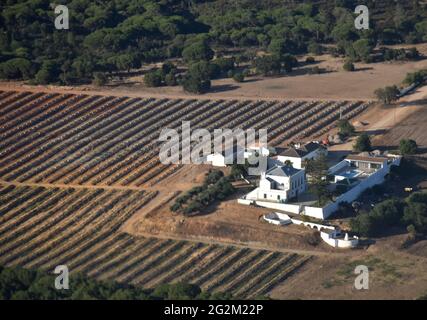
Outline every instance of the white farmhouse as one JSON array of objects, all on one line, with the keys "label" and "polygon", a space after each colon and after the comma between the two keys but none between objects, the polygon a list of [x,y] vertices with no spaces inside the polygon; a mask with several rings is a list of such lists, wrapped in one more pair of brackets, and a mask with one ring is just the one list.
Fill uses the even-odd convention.
[{"label": "white farmhouse", "polygon": [[278,202],[286,202],[286,200],[298,197],[298,195],[305,192],[307,187],[306,182],[305,171],[300,169],[293,168],[292,166],[276,166],[263,173],[262,173],[259,186],[255,191],[256,197],[254,200],[264,200]]},{"label": "white farmhouse", "polygon": [[304,161],[310,159],[315,159],[322,155],[327,155],[327,149],[322,145],[316,142],[311,142],[304,145],[297,144],[295,146],[278,152],[276,158],[279,161],[284,164],[289,160],[294,168],[301,169],[304,167]]}]

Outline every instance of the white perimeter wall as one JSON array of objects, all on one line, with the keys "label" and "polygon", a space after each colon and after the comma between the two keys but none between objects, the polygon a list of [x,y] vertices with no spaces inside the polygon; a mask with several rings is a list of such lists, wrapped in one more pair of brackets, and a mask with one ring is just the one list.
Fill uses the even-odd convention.
[{"label": "white perimeter wall", "polygon": [[300,205],[295,205],[282,203],[278,203],[261,201],[255,201],[256,204],[262,207],[278,210],[292,213],[296,214],[300,214],[302,210],[302,206]]}]

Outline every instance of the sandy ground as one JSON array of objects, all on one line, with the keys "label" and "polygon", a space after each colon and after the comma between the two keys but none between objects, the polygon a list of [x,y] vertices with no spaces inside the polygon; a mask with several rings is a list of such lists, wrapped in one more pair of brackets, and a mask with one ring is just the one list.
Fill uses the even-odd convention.
[{"label": "sandy ground", "polygon": [[[374,246],[363,252],[357,257],[339,257],[335,256],[321,257],[316,257],[285,283],[275,288],[271,293],[271,297],[277,299],[314,299],[318,300],[331,299],[359,300],[364,299],[372,300],[377,299],[415,299],[427,293],[427,272],[426,258],[409,253],[394,249],[386,249],[380,246]],[[357,275],[353,272],[357,265],[364,265],[368,267],[369,273],[369,288],[365,290],[357,290],[354,285]]]},{"label": "sandy ground", "polygon": [[[414,139],[420,147],[422,154],[427,146],[427,132],[426,128],[427,114],[427,85],[419,88],[412,94],[401,99],[394,105],[386,107],[378,104],[351,121],[355,126],[357,131],[361,132],[365,132],[373,136],[373,145],[380,148],[393,149],[399,145],[399,141],[404,138],[409,139]],[[351,152],[355,137],[343,144],[335,145],[330,148],[330,152],[346,151]]]}]

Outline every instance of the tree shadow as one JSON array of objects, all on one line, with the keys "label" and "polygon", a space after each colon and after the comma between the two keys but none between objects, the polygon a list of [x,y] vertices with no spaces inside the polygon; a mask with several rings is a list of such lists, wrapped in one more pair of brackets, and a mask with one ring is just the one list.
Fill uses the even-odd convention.
[{"label": "tree shadow", "polygon": [[417,100],[413,100],[415,101],[401,103],[400,106],[404,107],[408,106],[421,105],[426,105],[427,107],[427,99],[419,99]]},{"label": "tree shadow", "polygon": [[230,91],[235,90],[239,88],[239,86],[231,84],[224,84],[220,85],[216,85],[212,86],[210,90],[208,91],[211,93],[216,93]]},{"label": "tree shadow", "polygon": [[[295,69],[290,73],[284,74],[283,76],[293,77],[294,76],[313,75],[317,75],[333,73],[334,71],[327,69],[323,68],[312,67],[313,68],[306,67],[305,68],[301,68]],[[315,68],[316,68],[318,69],[316,70]]]},{"label": "tree shadow", "polygon": [[384,129],[378,129],[374,130],[369,130],[361,132],[363,131],[360,132],[362,133],[366,133],[368,135],[379,135],[387,133],[390,130]]},{"label": "tree shadow", "polygon": [[365,71],[374,70],[374,68],[372,67],[359,67],[361,68],[357,68],[353,71],[356,72],[361,72]]}]

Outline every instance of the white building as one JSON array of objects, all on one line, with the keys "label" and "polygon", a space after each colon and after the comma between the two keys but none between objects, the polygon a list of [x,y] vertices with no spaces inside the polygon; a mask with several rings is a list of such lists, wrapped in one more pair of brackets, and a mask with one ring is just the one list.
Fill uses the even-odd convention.
[{"label": "white building", "polygon": [[284,164],[288,161],[291,162],[293,167],[301,170],[304,166],[304,160],[315,159],[322,155],[327,155],[327,149],[322,145],[316,142],[311,142],[304,145],[297,144],[293,147],[279,151],[276,156],[277,160]]},{"label": "white building", "polygon": [[275,166],[262,174],[260,180],[259,187],[246,196],[246,199],[251,200],[269,201],[283,203],[290,199],[297,197],[300,194],[306,191],[306,182],[305,171],[300,169],[296,169],[290,166]]},{"label": "white building", "polygon": [[[334,183],[330,184],[331,190],[338,190],[341,194],[328,203],[323,207],[317,207],[314,200],[309,201],[303,197],[300,198],[301,202],[296,201],[290,202],[287,200],[297,196],[306,191],[307,187],[304,169],[297,169],[290,166],[278,166],[276,165],[261,176],[260,186],[242,198],[238,199],[238,203],[246,205],[256,205],[276,210],[297,214],[301,214],[319,219],[326,219],[333,213],[338,210],[341,203],[350,203],[354,201],[366,190],[385,181],[385,177],[389,174],[392,166],[400,166],[401,156],[389,154],[369,153],[364,153],[356,155],[351,155],[334,166],[330,168],[328,174],[334,177]],[[336,233],[328,236],[329,241],[339,240],[338,246],[344,245],[341,238],[340,239]],[[356,239],[348,239],[351,241]]]},{"label": "white building", "polygon": [[212,166],[217,167],[225,167],[232,164],[237,164],[239,159],[248,159],[244,150],[238,147],[237,151],[231,150],[230,148],[229,152],[225,151],[224,151],[220,153],[214,153],[207,156],[207,162],[211,163]]}]

